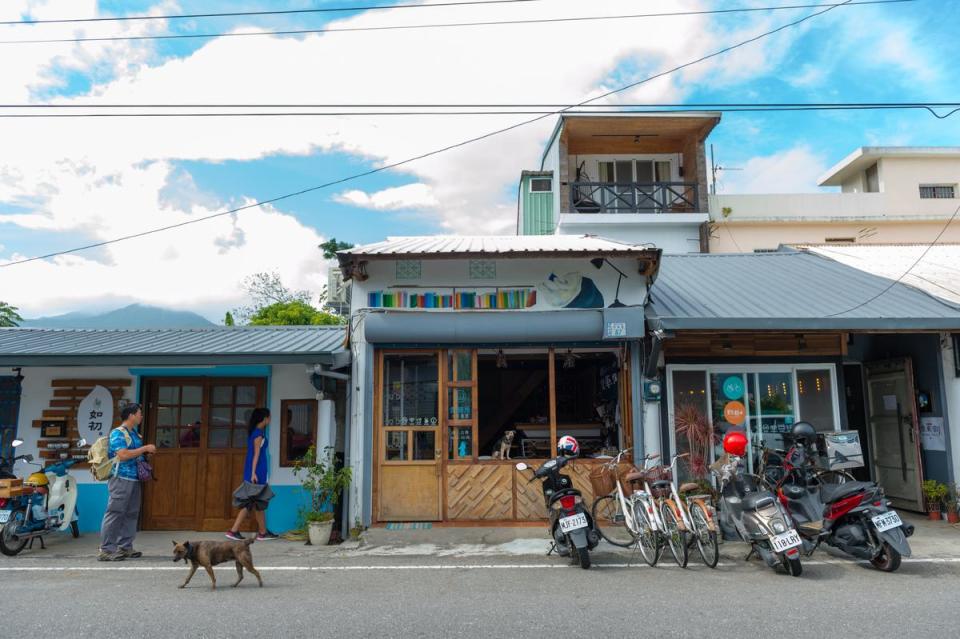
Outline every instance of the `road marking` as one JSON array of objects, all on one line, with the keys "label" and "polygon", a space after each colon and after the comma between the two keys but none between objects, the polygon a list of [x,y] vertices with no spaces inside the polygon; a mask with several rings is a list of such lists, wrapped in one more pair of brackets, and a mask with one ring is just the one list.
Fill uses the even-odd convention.
[{"label": "road marking", "polygon": [[[540,569],[569,569],[572,565],[564,563],[551,563],[547,564],[469,564],[399,565],[331,566],[262,566],[257,569],[263,571],[318,572],[327,571],[398,571],[421,570],[517,570]],[[141,566],[0,566],[0,572],[58,572],[173,571],[185,571],[185,566],[157,566],[143,565]],[[922,564],[953,564],[960,563],[960,556],[950,558],[904,558],[903,563]],[[642,563],[597,563],[594,567],[603,568],[637,569],[650,567]],[[870,562],[857,562],[839,559],[831,561],[803,561],[804,566],[868,564]],[[680,569],[674,564],[660,564],[657,569]],[[233,572],[236,569],[232,566],[220,566],[215,569]],[[719,563],[719,568],[745,564],[729,563]],[[693,562],[689,567],[698,567],[701,565]]]}]

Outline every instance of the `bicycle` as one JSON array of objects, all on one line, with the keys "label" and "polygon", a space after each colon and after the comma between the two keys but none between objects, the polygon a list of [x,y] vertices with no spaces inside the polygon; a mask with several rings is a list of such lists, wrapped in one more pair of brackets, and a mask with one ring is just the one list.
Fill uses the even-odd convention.
[{"label": "bicycle", "polygon": [[[661,510],[671,511],[663,514],[669,530],[673,528],[672,520],[680,530],[681,540],[689,536],[689,540],[685,539],[686,553],[688,556],[690,546],[695,543],[703,563],[710,568],[715,568],[719,560],[719,543],[716,526],[713,515],[712,496],[704,493],[693,493],[701,487],[695,482],[685,482],[678,487],[674,481],[670,481],[670,497],[662,499]],[[669,469],[673,478],[677,478],[677,462],[682,458],[687,457],[689,453],[673,455]]]}]

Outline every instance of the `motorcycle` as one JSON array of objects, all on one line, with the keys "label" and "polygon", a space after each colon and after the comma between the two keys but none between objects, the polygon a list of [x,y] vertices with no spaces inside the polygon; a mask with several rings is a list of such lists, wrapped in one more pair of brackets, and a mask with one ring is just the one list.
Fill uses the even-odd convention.
[{"label": "motorcycle", "polygon": [[802,541],[788,513],[777,500],[774,494],[765,488],[761,478],[743,472],[746,438],[742,433],[734,432],[724,436],[723,444],[728,460],[718,462],[711,467],[720,481],[720,525],[725,534],[737,538],[750,545],[751,549],[745,560],[756,554],[771,568],[781,565],[791,576],[800,576],[802,572],[800,553]]},{"label": "motorcycle", "polygon": [[[0,498],[0,553],[11,557],[20,553],[29,543],[31,547],[36,538],[40,540],[41,548],[45,548],[43,537],[52,532],[70,530],[74,538],[79,536],[76,480],[68,471],[78,460],[66,459],[30,475],[24,483],[22,494],[7,498]],[[9,464],[8,474],[12,474],[13,465],[20,460],[31,464],[34,458],[29,454],[15,457]],[[83,439],[77,443],[78,448],[87,444]]]},{"label": "motorcycle", "polygon": [[570,460],[562,455],[545,462],[540,468],[534,470],[522,462],[516,463],[516,469],[520,471],[533,470],[533,476],[529,481],[540,479],[543,483],[542,488],[546,507],[548,511],[550,532],[553,543],[547,555],[556,550],[560,556],[569,556],[584,569],[589,569],[591,565],[590,551],[598,545],[600,536],[593,519],[584,505],[580,491],[574,488],[570,477],[559,473]]},{"label": "motorcycle", "polygon": [[813,470],[813,457],[808,447],[816,434],[812,426],[799,422],[794,430],[810,426],[795,437],[793,446],[788,450],[784,460],[785,475],[776,486],[777,497],[794,519],[804,543],[804,551],[809,557],[823,542],[856,558],[868,560],[875,568],[891,573],[899,568],[902,557],[912,555],[907,539],[915,532],[913,525],[903,522],[896,511],[890,509],[882,488],[873,482],[848,481],[840,484],[822,483]]}]

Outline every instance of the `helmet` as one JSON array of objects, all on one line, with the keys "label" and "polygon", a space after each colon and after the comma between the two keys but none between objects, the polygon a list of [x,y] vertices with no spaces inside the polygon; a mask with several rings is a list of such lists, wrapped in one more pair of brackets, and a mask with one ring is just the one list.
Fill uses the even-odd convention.
[{"label": "helmet", "polygon": [[579,452],[579,445],[576,439],[571,436],[562,436],[558,442],[557,449],[559,454],[569,456],[576,456]]},{"label": "helmet", "polygon": [[24,485],[35,487],[44,487],[48,485],[49,481],[45,473],[41,472],[34,472],[24,481]]},{"label": "helmet", "polygon": [[724,451],[733,456],[742,457],[745,455],[747,444],[747,437],[743,432],[737,431],[731,431],[724,436],[722,442]]},{"label": "helmet", "polygon": [[810,423],[802,421],[796,423],[791,430],[791,434],[796,441],[806,444],[812,443],[815,439],[817,435],[815,428]]}]

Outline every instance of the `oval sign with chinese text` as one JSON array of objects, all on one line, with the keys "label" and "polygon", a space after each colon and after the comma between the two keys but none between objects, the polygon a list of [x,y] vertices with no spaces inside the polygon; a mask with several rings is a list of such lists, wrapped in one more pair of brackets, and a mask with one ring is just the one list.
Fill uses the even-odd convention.
[{"label": "oval sign with chinese text", "polygon": [[746,409],[743,403],[736,401],[730,401],[725,405],[723,410],[724,418],[727,422],[733,425],[740,425],[746,420]]},{"label": "oval sign with chinese text", "polygon": [[108,435],[112,427],[114,403],[113,396],[107,388],[97,385],[80,403],[77,414],[77,424],[80,437],[84,439],[91,445],[100,437]]}]

